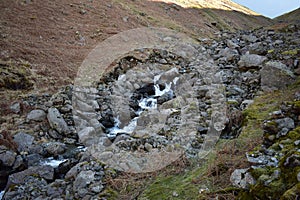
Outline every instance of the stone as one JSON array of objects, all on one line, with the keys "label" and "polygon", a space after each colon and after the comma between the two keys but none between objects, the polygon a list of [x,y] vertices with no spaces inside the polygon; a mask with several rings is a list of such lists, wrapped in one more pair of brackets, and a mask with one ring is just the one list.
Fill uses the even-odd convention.
[{"label": "stone", "polygon": [[95,193],[100,193],[104,188],[104,187],[101,183],[100,181],[100,183],[92,184],[90,187],[91,191]]},{"label": "stone", "polygon": [[242,55],[239,62],[238,61],[238,66],[239,70],[244,71],[246,71],[250,69],[259,69],[262,65],[267,59],[266,57],[254,54],[244,54],[246,55]]},{"label": "stone", "polygon": [[119,128],[123,128],[127,125],[128,125],[131,120],[131,111],[129,105],[129,100],[123,96],[121,96],[111,95],[112,101],[112,107],[114,115],[114,117],[118,118],[119,122]]},{"label": "stone", "polygon": [[227,41],[226,39],[226,43],[229,48],[234,49],[239,48],[239,45],[237,44],[233,41],[228,39]]},{"label": "stone", "polygon": [[284,167],[293,168],[300,166],[300,156],[296,154],[294,154],[286,158],[285,162],[283,164]]},{"label": "stone", "polygon": [[294,82],[294,74],[287,67],[287,66],[280,62],[276,61],[277,62],[268,62],[263,66],[261,72],[260,70],[261,80],[261,86],[264,91],[270,91],[274,90],[283,89]]},{"label": "stone", "polygon": [[50,154],[52,156],[56,156],[62,154],[66,151],[66,145],[64,143],[56,142],[51,142],[44,144],[44,147],[48,154]]},{"label": "stone", "polygon": [[89,105],[88,103],[81,101],[78,99],[74,102],[74,107],[75,107],[80,110],[86,112],[91,112],[95,111],[95,107],[94,109],[93,105]]},{"label": "stone", "polygon": [[75,191],[80,189],[84,189],[85,188],[94,181],[95,177],[95,172],[91,170],[86,170],[88,171],[82,171],[77,175],[73,184],[73,190]]},{"label": "stone", "polygon": [[279,129],[281,129],[286,128],[290,130],[295,128],[295,124],[293,119],[286,117],[288,118],[278,119],[274,121],[277,123]]},{"label": "stone", "polygon": [[107,137],[103,137],[99,138],[99,143],[103,145],[104,147],[108,147],[108,146],[112,145],[112,141]]},{"label": "stone", "polygon": [[33,153],[28,155],[25,157],[26,162],[29,167],[32,167],[38,165],[43,158],[40,154]]},{"label": "stone", "polygon": [[92,127],[86,127],[78,132],[79,142],[83,143],[86,146],[90,146],[96,142],[95,138],[97,134],[94,128]]},{"label": "stone", "polygon": [[8,167],[12,167],[16,159],[17,154],[16,153],[12,151],[7,150],[1,153],[0,154],[0,161],[1,161],[0,165],[2,165]]},{"label": "stone", "polygon": [[169,84],[171,83],[175,85],[177,84],[175,83],[174,82],[175,78],[180,76],[178,75],[180,75],[177,68],[173,68],[165,72],[160,75],[158,81],[155,83],[163,85],[165,84]]},{"label": "stone", "polygon": [[255,35],[251,34],[246,34],[248,35],[242,35],[242,39],[248,42],[253,43],[258,41],[258,39]]},{"label": "stone", "polygon": [[12,185],[21,185],[26,184],[26,178],[30,176],[39,176],[39,177],[49,181],[54,179],[54,169],[50,166],[36,166],[34,167],[30,167],[27,169],[23,171],[12,174],[8,177],[8,182],[6,187],[8,188]]},{"label": "stone", "polygon": [[233,173],[231,175],[230,180],[233,185],[240,188],[247,189],[250,187],[248,186],[255,184],[255,181],[251,174],[247,171],[250,169],[235,169]]},{"label": "stone", "polygon": [[118,142],[126,140],[131,138],[129,135],[125,134],[119,134],[121,135],[117,135],[114,141],[115,144],[119,143]]},{"label": "stone", "polygon": [[53,138],[56,139],[60,139],[63,137],[55,130],[51,129],[48,131],[48,135]]},{"label": "stone", "polygon": [[151,144],[147,143],[145,143],[144,147],[146,151],[150,152],[153,148]]},{"label": "stone", "polygon": [[172,91],[168,91],[170,92],[165,93],[161,96],[158,97],[157,102],[158,104],[162,104],[172,99],[173,99],[174,95]]},{"label": "stone", "polygon": [[20,114],[21,110],[21,106],[19,102],[15,102],[10,106],[10,110],[16,114]]},{"label": "stone", "polygon": [[241,104],[241,106],[240,104],[241,109],[245,109],[249,107],[248,106],[254,103],[254,100],[244,100]]},{"label": "stone", "polygon": [[226,49],[222,49],[219,54],[223,57],[227,58],[226,59],[226,61],[235,61],[233,60],[239,57],[239,54],[237,50],[228,48],[224,48]]},{"label": "stone", "polygon": [[24,151],[28,151],[31,147],[33,143],[34,139],[34,137],[30,135],[23,132],[21,132],[17,133],[14,137],[14,141],[18,146],[18,151],[20,152]]},{"label": "stone", "polygon": [[58,132],[58,133],[68,135],[70,132],[70,130],[66,122],[58,110],[59,109],[53,108],[49,108],[48,111],[48,116],[47,114],[48,121],[50,125],[50,127]]},{"label": "stone", "polygon": [[249,53],[251,54],[266,55],[267,53],[267,48],[261,43],[263,42],[259,42],[251,44],[249,46]]},{"label": "stone", "polygon": [[21,155],[18,155],[16,158],[15,163],[14,161],[13,169],[18,169],[26,167],[25,166],[25,164]]},{"label": "stone", "polygon": [[43,121],[46,117],[46,115],[45,111],[37,109],[38,110],[32,110],[27,116],[27,120],[30,121],[34,121],[39,122]]}]

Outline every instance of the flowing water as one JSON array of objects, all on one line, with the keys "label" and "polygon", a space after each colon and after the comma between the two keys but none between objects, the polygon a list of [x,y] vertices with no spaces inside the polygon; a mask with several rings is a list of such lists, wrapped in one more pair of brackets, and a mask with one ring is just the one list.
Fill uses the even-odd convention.
[{"label": "flowing water", "polygon": [[108,129],[108,133],[107,136],[112,139],[113,139],[119,134],[128,134],[130,135],[134,130],[137,125],[137,122],[140,115],[145,111],[153,109],[157,109],[157,99],[162,96],[164,95],[168,95],[172,98],[174,97],[174,93],[172,89],[171,90],[172,84],[176,85],[177,80],[178,82],[178,77],[177,77],[173,80],[174,81],[167,84],[165,84],[165,88],[161,90],[159,84],[157,83],[160,77],[160,75],[158,75],[154,77],[154,86],[155,94],[151,96],[144,98],[140,99],[138,104],[140,108],[136,113],[137,117],[133,118],[129,123],[128,125],[122,128],[119,128],[119,127],[121,123],[118,117],[115,118],[115,126],[112,128]]}]

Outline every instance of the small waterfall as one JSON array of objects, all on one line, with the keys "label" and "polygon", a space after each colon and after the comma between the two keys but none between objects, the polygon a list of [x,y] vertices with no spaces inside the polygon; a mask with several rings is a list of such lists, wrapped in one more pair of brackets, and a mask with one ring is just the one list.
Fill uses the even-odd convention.
[{"label": "small waterfall", "polygon": [[154,86],[155,94],[151,96],[140,99],[138,104],[140,108],[136,113],[137,117],[133,118],[129,123],[128,125],[121,129],[119,127],[121,123],[118,117],[115,118],[115,126],[112,128],[108,129],[108,131],[107,135],[110,139],[114,139],[119,134],[128,134],[130,135],[134,130],[137,125],[137,121],[142,112],[153,109],[157,109],[158,99],[157,101],[158,98],[164,96],[162,95],[167,95],[171,100],[174,96],[174,92],[171,88],[173,83],[175,85],[179,78],[175,77],[173,81],[165,84],[165,88],[161,90],[159,84],[157,83],[160,78],[161,75],[157,75],[156,77],[155,75],[153,82],[154,82]]}]

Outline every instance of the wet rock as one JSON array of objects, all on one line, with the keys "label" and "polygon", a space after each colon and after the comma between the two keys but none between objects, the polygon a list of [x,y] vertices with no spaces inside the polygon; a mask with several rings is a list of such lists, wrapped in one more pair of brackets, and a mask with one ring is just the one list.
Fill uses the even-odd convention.
[{"label": "wet rock", "polygon": [[46,115],[45,111],[41,110],[37,110],[39,109],[35,110],[32,110],[27,116],[27,120],[30,121],[34,121],[38,122],[43,121],[46,117]]},{"label": "wet rock", "polygon": [[56,130],[58,133],[68,135],[70,132],[70,130],[67,124],[64,119],[61,115],[59,111],[55,108],[49,108],[48,111],[48,116],[47,114],[48,121],[52,129]]},{"label": "wet rock", "polygon": [[45,150],[46,150],[48,154],[52,156],[56,156],[62,154],[66,151],[66,145],[64,143],[56,142],[49,142],[51,143],[47,143],[43,145]]},{"label": "wet rock", "polygon": [[34,139],[34,137],[30,135],[23,132],[21,132],[17,133],[14,137],[14,141],[17,143],[18,147],[18,151],[20,152],[25,151],[29,151],[29,150],[31,147],[33,143]]},{"label": "wet rock", "polygon": [[168,101],[174,98],[174,95],[172,91],[166,93],[165,92],[162,96],[158,97],[157,102],[159,104],[163,104],[163,103]]},{"label": "wet rock", "polygon": [[40,154],[34,153],[30,154],[25,157],[26,162],[29,167],[31,167],[35,166],[39,164],[43,158]]},{"label": "wet rock", "polygon": [[255,180],[254,179],[250,173],[250,172],[247,171],[250,169],[236,169],[231,175],[230,180],[233,185],[240,188],[247,189],[250,187],[248,186],[255,184]]}]

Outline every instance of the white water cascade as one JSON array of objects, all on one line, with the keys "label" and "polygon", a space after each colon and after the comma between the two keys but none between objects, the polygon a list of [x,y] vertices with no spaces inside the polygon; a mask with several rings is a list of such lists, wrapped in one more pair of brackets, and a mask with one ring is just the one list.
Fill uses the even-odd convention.
[{"label": "white water cascade", "polygon": [[165,87],[162,91],[158,83],[157,83],[160,77],[160,75],[158,75],[154,77],[154,84],[155,94],[146,98],[142,98],[139,102],[139,104],[138,104],[140,108],[136,113],[137,117],[134,118],[130,121],[128,125],[122,128],[119,128],[119,127],[121,123],[118,116],[115,119],[115,125],[114,127],[109,129],[109,131],[107,135],[109,138],[115,138],[119,133],[126,134],[131,134],[134,130],[137,125],[137,121],[142,112],[153,109],[157,109],[157,99],[162,96],[164,95],[168,95],[172,97],[173,99],[174,93],[172,89],[171,88],[173,83],[175,85],[179,78],[177,76],[172,82],[168,83],[165,83]]}]

